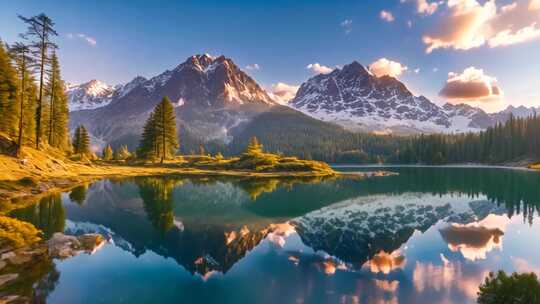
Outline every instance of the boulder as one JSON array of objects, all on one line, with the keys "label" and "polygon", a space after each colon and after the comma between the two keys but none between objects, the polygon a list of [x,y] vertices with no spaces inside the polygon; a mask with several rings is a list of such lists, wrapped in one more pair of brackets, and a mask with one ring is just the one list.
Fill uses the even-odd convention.
[{"label": "boulder", "polygon": [[65,235],[61,233],[55,233],[49,241],[47,242],[49,251],[49,255],[54,258],[58,258],[63,259],[70,257],[72,257],[84,252],[87,253],[92,253],[104,244],[105,240],[100,234],[86,234],[78,236]]}]

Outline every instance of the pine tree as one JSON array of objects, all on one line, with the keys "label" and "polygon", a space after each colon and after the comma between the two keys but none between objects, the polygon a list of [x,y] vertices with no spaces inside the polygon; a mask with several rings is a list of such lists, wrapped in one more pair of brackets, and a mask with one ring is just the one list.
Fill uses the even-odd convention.
[{"label": "pine tree", "polygon": [[36,89],[31,71],[34,62],[31,56],[29,47],[22,43],[18,42],[13,45],[9,49],[11,57],[15,64],[18,74],[18,80],[19,84],[18,89],[18,107],[17,138],[18,154],[19,154],[22,146],[31,142],[31,137],[35,131],[35,121],[33,115],[35,112],[35,103]]},{"label": "pine tree", "polygon": [[128,147],[125,145],[121,145],[115,152],[113,157],[114,157],[115,160],[125,160],[131,157],[131,153],[129,151]]},{"label": "pine tree", "polygon": [[168,97],[164,97],[161,102],[157,105],[144,126],[142,137],[138,150],[140,157],[148,159],[151,158],[160,158],[162,163],[166,159],[175,155],[178,149],[178,139],[174,109]]},{"label": "pine tree", "polygon": [[151,159],[156,158],[158,154],[156,140],[157,136],[156,134],[154,113],[151,113],[145,124],[137,152],[137,157],[144,159]]},{"label": "pine tree", "polygon": [[89,135],[84,125],[81,125],[76,128],[74,135],[73,141],[73,150],[75,154],[79,154],[83,155],[86,154],[90,154],[90,140]]},{"label": "pine tree", "polygon": [[88,133],[87,130],[84,125],[81,125],[80,138],[80,148],[79,153],[84,154],[90,154],[90,138]]},{"label": "pine tree", "polygon": [[113,159],[113,151],[111,146],[109,145],[108,145],[103,149],[102,156],[103,160],[108,161]]},{"label": "pine tree", "polygon": [[263,153],[263,145],[259,143],[257,138],[255,136],[251,138],[249,143],[244,153],[244,154],[249,155],[257,155]]},{"label": "pine tree", "polygon": [[45,76],[45,71],[49,56],[48,52],[52,49],[58,48],[52,41],[51,43],[51,38],[58,35],[54,28],[54,22],[49,17],[44,14],[39,14],[39,15],[28,18],[21,16],[18,17],[28,26],[26,34],[21,35],[32,42],[29,45],[33,53],[37,58],[39,65],[39,90],[36,114],[36,140],[35,144],[37,149],[39,149],[43,130],[42,124],[43,108],[43,104]]},{"label": "pine tree", "polygon": [[16,71],[13,67],[7,52],[2,42],[0,40],[0,131],[14,137],[16,136],[17,124],[17,91],[18,87],[17,82]]},{"label": "pine tree", "polygon": [[49,121],[47,127],[48,141],[51,146],[63,149],[67,149],[68,135],[68,124],[69,114],[67,97],[64,88],[64,83],[61,77],[60,68],[56,53],[53,52],[51,59],[51,69],[49,73],[49,80],[47,85],[49,101],[49,112],[48,110]]}]

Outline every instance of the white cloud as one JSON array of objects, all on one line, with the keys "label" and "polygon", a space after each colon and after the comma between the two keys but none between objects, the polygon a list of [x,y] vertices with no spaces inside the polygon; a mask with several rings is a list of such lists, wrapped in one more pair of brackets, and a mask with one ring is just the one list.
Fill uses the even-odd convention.
[{"label": "white cloud", "polygon": [[352,30],[352,20],[348,19],[346,19],[340,23],[340,26],[344,29],[345,33],[345,34],[349,34]]},{"label": "white cloud", "polygon": [[470,104],[487,103],[499,102],[501,100],[503,93],[497,82],[496,78],[485,74],[483,70],[471,66],[467,68],[461,73],[455,73],[451,72],[448,74],[448,78],[444,86],[438,94],[452,102],[460,103],[465,102]]},{"label": "white cloud", "polygon": [[441,48],[450,48],[458,50],[468,50],[486,45],[492,48],[511,45],[526,42],[540,37],[540,14],[533,11],[540,0],[533,0],[527,3],[522,0],[502,6],[498,8],[494,0],[490,0],[482,4],[474,0],[448,0],[447,4],[449,13],[444,16],[434,31],[423,36],[423,42],[427,45],[426,52],[430,53],[434,50]]},{"label": "white cloud", "polygon": [[380,13],[380,18],[385,21],[388,22],[393,22],[395,19],[392,13],[388,11],[384,10],[383,9]]},{"label": "white cloud", "polygon": [[398,62],[390,60],[386,58],[381,58],[369,65],[369,69],[375,76],[380,77],[386,75],[393,77],[397,77],[401,75],[404,71],[408,70],[406,66]]},{"label": "white cloud", "polygon": [[416,68],[414,71],[415,74],[419,74],[421,70],[420,68]]},{"label": "white cloud", "polygon": [[504,30],[498,33],[493,37],[489,39],[488,44],[491,47],[505,46],[515,44],[522,43],[540,37],[540,26],[539,28],[535,22],[529,26],[522,28],[517,31],[513,32],[510,29]]},{"label": "white cloud", "polygon": [[531,0],[529,4],[528,9],[532,11],[539,10],[540,10],[540,0]]},{"label": "white cloud", "polygon": [[327,74],[333,71],[333,69],[327,66],[322,65],[318,63],[307,64],[306,68],[317,74]]},{"label": "white cloud", "polygon": [[437,72],[440,70],[436,67],[435,66],[432,70],[435,74]]},{"label": "white cloud", "polygon": [[289,101],[295,97],[297,90],[298,92],[299,86],[297,85],[290,85],[282,82],[278,82],[278,83],[272,85],[271,90],[271,91],[267,93],[277,102],[282,104],[286,104]]},{"label": "white cloud", "polygon": [[96,46],[97,42],[96,39],[83,33],[73,34],[74,33],[69,33],[65,36],[69,39],[79,38],[83,40],[87,43],[92,46]]},{"label": "white cloud", "polygon": [[438,3],[436,2],[431,2],[431,3],[426,0],[418,0],[416,1],[417,7],[417,12],[421,14],[431,15],[435,13],[437,11],[438,7]]},{"label": "white cloud", "polygon": [[413,24],[414,23],[410,20],[408,20],[407,23],[408,28],[412,28]]},{"label": "white cloud", "polygon": [[248,70],[252,71],[256,70],[260,70],[261,68],[256,62],[255,64],[247,65],[245,68]]}]

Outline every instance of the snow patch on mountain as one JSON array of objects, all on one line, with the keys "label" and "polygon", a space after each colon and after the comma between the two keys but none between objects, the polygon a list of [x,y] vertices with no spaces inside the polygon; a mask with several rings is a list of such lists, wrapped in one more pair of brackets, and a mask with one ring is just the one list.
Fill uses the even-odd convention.
[{"label": "snow patch on mountain", "polygon": [[108,105],[112,100],[115,91],[114,87],[98,80],[93,80],[82,84],[67,84],[66,90],[68,97],[68,105],[69,111],[87,110],[99,108]]}]

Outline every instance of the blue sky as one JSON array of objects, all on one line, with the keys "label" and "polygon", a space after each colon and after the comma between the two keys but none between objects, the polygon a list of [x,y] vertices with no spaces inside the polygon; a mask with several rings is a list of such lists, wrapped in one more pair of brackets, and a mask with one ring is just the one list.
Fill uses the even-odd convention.
[{"label": "blue sky", "polygon": [[[448,0],[462,3],[458,5],[445,1],[435,2],[427,0],[374,0],[214,1],[124,1],[4,0],[0,12],[0,38],[9,43],[17,40],[17,34],[25,30],[24,24],[17,19],[17,14],[29,16],[44,12],[52,18],[60,35],[57,40],[64,77],[67,81],[77,83],[96,78],[112,84],[127,82],[137,75],[151,77],[175,66],[193,54],[206,53],[230,57],[245,70],[246,66],[257,64],[260,68],[246,71],[268,90],[278,82],[297,86],[315,73],[305,67],[314,62],[332,68],[357,60],[366,67],[382,57],[401,65],[397,76],[415,93],[428,96],[432,101],[441,104],[447,101],[466,102],[492,111],[513,103],[540,106],[540,40],[537,35],[536,20],[540,31],[540,11],[531,9],[537,0],[519,0],[511,8],[512,1]],[[469,81],[477,81],[499,89],[503,93],[499,95],[491,91],[483,95],[467,96],[458,90]],[[450,80],[459,85],[455,96],[440,96],[439,92]],[[470,29],[470,24],[454,17],[460,15],[483,23],[482,28]],[[429,44],[423,41],[427,35],[439,43],[430,54],[426,53]],[[448,33],[449,28],[463,28],[458,34]],[[393,18],[381,18],[381,11],[389,12]],[[479,43],[477,37],[483,38],[485,42]],[[513,9],[515,13],[503,15]]]}]

